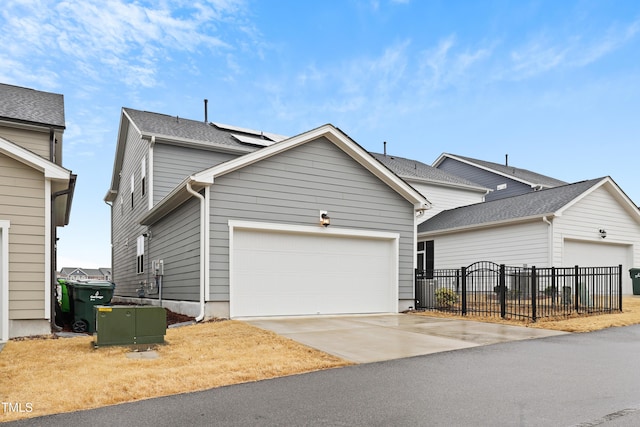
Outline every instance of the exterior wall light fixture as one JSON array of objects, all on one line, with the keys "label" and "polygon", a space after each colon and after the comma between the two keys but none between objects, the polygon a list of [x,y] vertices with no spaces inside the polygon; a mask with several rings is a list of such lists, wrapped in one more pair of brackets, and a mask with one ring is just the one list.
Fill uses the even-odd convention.
[{"label": "exterior wall light fixture", "polygon": [[321,211],[320,214],[320,225],[327,227],[330,225],[330,217],[329,217],[327,212],[325,211]]},{"label": "exterior wall light fixture", "polygon": [[599,229],[599,233],[601,238],[606,238],[607,234],[606,230],[604,229]]}]

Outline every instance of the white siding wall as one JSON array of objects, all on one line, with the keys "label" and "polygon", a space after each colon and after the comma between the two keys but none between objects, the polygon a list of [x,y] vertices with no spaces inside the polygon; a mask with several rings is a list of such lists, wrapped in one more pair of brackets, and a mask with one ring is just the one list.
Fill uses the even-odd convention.
[{"label": "white siding wall", "polygon": [[[603,250],[606,250],[606,244],[630,245],[632,249],[632,264],[629,268],[640,266],[640,225],[618,201],[605,185],[597,189],[569,208],[561,216],[554,219],[553,259],[556,266],[564,266],[565,262],[563,258],[564,250],[564,243],[566,239],[603,244]],[[623,275],[625,289],[631,287],[631,282],[626,265]],[[603,240],[598,233],[601,228],[606,229],[607,237]]]},{"label": "white siding wall", "polygon": [[456,188],[416,182],[411,181],[410,184],[431,202],[432,208],[426,212],[419,220],[419,224],[434,216],[442,211],[472,204],[483,202],[485,193],[481,192]]},{"label": "white siding wall", "polygon": [[548,225],[541,221],[532,222],[497,228],[491,228],[430,238],[422,238],[418,240],[434,240],[435,268],[458,268],[469,265],[478,261],[490,261],[500,264],[519,266],[525,264],[529,266],[544,267],[548,266],[549,250],[547,243],[548,239]]}]

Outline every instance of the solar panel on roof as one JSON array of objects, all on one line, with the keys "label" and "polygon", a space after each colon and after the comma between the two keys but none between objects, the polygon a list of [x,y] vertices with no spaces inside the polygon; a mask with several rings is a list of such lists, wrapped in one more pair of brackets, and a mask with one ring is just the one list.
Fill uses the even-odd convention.
[{"label": "solar panel on roof", "polygon": [[269,146],[274,144],[276,142],[267,139],[245,135],[232,134],[231,135],[239,141],[243,143],[265,147]]},{"label": "solar panel on roof", "polygon": [[218,128],[231,131],[239,132],[260,137],[265,137],[273,141],[279,142],[289,137],[285,136],[268,132],[257,131],[255,130],[241,127],[230,125],[214,122],[211,123]]}]

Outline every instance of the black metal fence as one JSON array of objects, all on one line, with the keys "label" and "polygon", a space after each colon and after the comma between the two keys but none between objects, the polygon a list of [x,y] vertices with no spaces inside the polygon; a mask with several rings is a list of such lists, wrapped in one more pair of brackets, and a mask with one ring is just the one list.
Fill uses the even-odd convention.
[{"label": "black metal fence", "polygon": [[546,268],[505,266],[485,261],[481,261],[459,269],[415,270],[415,308],[420,310],[438,310],[464,315],[468,314],[537,320],[544,317],[568,316],[572,314],[601,313],[621,312],[622,308],[622,265],[611,267],[554,267]]}]

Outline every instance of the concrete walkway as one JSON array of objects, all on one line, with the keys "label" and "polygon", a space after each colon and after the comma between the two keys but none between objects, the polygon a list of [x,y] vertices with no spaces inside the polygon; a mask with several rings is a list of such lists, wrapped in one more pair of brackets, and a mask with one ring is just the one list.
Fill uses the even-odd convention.
[{"label": "concrete walkway", "polygon": [[356,363],[365,363],[383,361],[511,341],[531,339],[566,334],[563,332],[515,326],[404,314],[381,314],[377,315],[302,317],[244,319],[247,323],[276,333],[311,347]]}]

